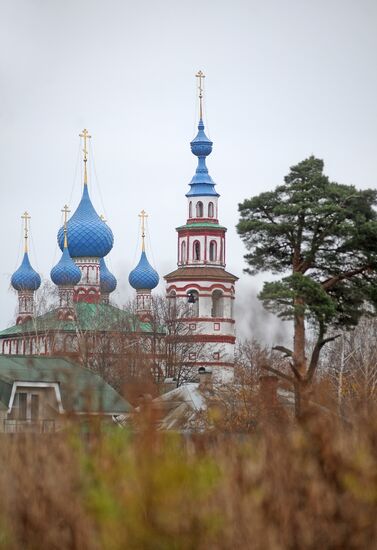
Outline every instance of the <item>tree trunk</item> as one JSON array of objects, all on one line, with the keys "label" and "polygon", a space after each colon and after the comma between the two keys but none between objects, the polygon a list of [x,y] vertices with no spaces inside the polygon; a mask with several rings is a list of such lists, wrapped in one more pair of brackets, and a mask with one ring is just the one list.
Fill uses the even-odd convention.
[{"label": "tree trunk", "polygon": [[298,379],[294,385],[295,408],[295,416],[296,420],[299,420],[301,416],[301,385]]},{"label": "tree trunk", "polygon": [[304,301],[300,298],[295,298],[294,302],[295,308],[300,308],[300,312],[296,310],[294,317],[294,338],[293,361],[294,366],[302,378],[304,378],[306,374],[305,340],[305,329],[304,306]]},{"label": "tree trunk", "polygon": [[344,335],[342,335],[342,336],[340,367],[338,383],[338,412],[340,416],[341,418],[343,414],[343,377],[345,365],[345,348]]}]

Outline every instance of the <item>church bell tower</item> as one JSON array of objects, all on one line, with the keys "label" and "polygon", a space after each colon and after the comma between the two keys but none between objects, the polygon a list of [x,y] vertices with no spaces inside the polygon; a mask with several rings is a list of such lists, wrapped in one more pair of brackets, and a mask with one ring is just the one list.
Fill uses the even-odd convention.
[{"label": "church bell tower", "polygon": [[[226,261],[226,227],[219,225],[219,216],[218,203],[219,195],[215,189],[215,184],[208,172],[206,159],[212,151],[213,142],[206,136],[203,120],[203,87],[204,75],[200,70],[196,76],[198,80],[199,110],[198,133],[191,143],[191,151],[198,159],[197,169],[190,183],[190,189],[187,194],[187,219],[185,224],[177,228],[178,238],[178,248],[177,269],[164,277],[167,283],[167,296],[169,301],[189,305],[188,314],[181,320],[189,326],[189,338],[199,344],[200,356],[195,357],[193,352],[191,359],[195,366],[212,369],[214,377],[225,382],[233,379],[235,332],[235,323],[233,313],[233,307],[237,277],[225,271]],[[178,312],[180,308],[172,308]]]}]

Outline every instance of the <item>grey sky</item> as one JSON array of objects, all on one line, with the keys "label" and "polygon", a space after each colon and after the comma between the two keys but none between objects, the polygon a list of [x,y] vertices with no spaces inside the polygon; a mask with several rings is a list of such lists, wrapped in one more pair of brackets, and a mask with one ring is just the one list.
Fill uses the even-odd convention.
[{"label": "grey sky", "polygon": [[[60,210],[67,201],[74,210],[81,196],[80,169],[76,170],[79,145],[78,134],[84,126],[90,130],[98,183],[91,172],[90,192],[97,211],[105,213],[116,239],[108,264],[120,282],[115,301],[122,304],[131,293],[127,276],[135,261],[139,211],[143,208],[150,214],[149,223],[154,259],[161,276],[176,267],[176,227],[185,221],[187,185],[197,165],[189,147],[197,117],[194,73],[200,68],[206,73],[206,126],[215,146],[207,164],[220,194],[220,222],[228,227],[228,270],[242,276],[244,248],[234,229],[238,218],[237,204],[245,198],[279,184],[291,165],[312,154],[324,158],[327,175],[336,180],[365,188],[376,186],[377,116],[377,0],[215,0],[211,1],[121,0],[0,0],[0,173],[1,207],[0,327],[13,322],[17,296],[9,290],[9,279],[20,258],[21,213],[26,209],[32,214],[32,263],[46,277],[60,255],[55,241],[61,218]],[[239,307],[245,309],[253,326],[254,307],[248,307],[251,291],[260,287],[264,277],[241,276],[237,291]]]}]

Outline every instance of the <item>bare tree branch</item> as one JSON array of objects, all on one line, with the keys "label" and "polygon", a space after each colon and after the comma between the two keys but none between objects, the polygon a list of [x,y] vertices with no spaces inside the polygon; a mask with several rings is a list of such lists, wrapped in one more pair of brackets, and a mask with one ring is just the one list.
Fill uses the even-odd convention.
[{"label": "bare tree branch", "polygon": [[291,350],[283,346],[277,345],[279,346],[274,346],[272,349],[276,351],[279,351],[285,354],[285,357],[292,357],[293,353]]},{"label": "bare tree branch", "polygon": [[295,382],[293,378],[272,367],[265,365],[264,364],[261,368],[274,374],[277,376],[286,380],[293,384]]}]

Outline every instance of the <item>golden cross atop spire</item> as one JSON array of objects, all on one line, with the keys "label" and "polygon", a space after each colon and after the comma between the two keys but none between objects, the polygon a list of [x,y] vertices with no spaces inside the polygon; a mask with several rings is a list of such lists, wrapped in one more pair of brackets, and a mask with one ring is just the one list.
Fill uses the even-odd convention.
[{"label": "golden cross atop spire", "polygon": [[70,212],[68,205],[65,205],[61,211],[64,215],[64,248],[66,248],[68,247],[67,236],[67,223],[68,215]]},{"label": "golden cross atop spire", "polygon": [[84,162],[84,185],[87,185],[87,159],[88,153],[87,144],[87,140],[91,138],[87,129],[84,129],[79,135],[83,140],[84,149],[83,147],[84,158],[83,160]]},{"label": "golden cross atop spire", "polygon": [[203,116],[203,101],[202,103],[203,97],[203,80],[205,77],[204,73],[201,70],[195,75],[198,80],[199,101],[200,120]]},{"label": "golden cross atop spire", "polygon": [[28,252],[28,230],[29,232],[28,222],[31,218],[27,211],[25,211],[23,215],[20,217],[23,219],[24,225],[24,249],[25,253]]},{"label": "golden cross atop spire", "polygon": [[141,233],[142,241],[142,250],[144,253],[145,249],[145,222],[148,215],[145,211],[146,210],[142,210],[139,216],[141,219],[141,229],[142,235]]}]

